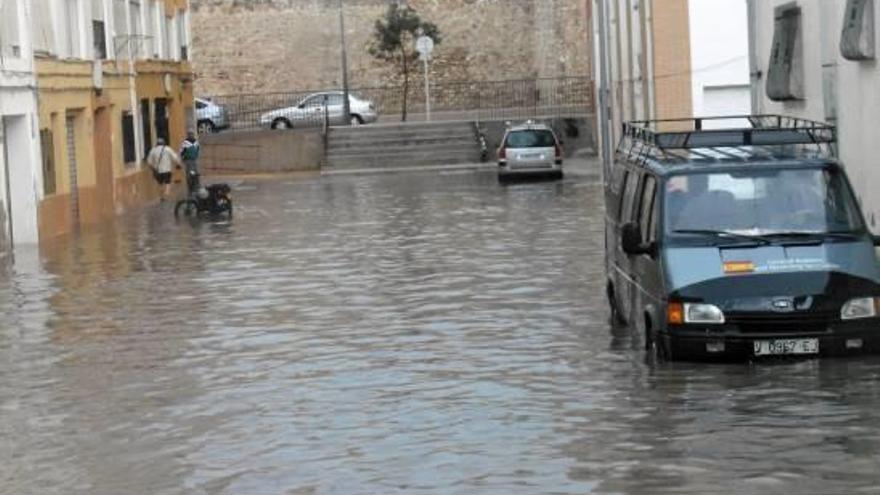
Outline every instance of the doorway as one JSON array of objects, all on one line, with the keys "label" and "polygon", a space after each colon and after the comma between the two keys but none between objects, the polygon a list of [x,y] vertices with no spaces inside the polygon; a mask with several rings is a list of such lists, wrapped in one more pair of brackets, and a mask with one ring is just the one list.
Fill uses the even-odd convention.
[{"label": "doorway", "polygon": [[112,215],[115,209],[114,205],[115,194],[111,134],[111,107],[101,107],[94,113],[94,143],[95,155],[97,200],[101,216]]},{"label": "doorway", "polygon": [[167,145],[171,146],[169,128],[169,121],[167,105],[168,100],[164,98],[158,98],[154,100],[155,114],[155,128],[157,137],[163,139]]},{"label": "doorway", "polygon": [[33,168],[35,162],[34,144],[29,125],[30,119],[24,115],[0,117],[0,183],[2,183],[0,214],[0,245],[0,252],[17,244],[35,244],[38,240],[37,211],[36,196],[34,189],[35,170]]}]

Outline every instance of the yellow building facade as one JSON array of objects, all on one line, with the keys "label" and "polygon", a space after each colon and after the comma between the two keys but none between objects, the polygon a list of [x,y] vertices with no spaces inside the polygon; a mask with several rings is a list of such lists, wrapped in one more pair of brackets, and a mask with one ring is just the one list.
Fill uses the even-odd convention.
[{"label": "yellow building facade", "polygon": [[[43,177],[43,195],[38,207],[40,241],[101,222],[127,209],[158,200],[160,191],[144,158],[161,136],[174,148],[182,142],[193,119],[192,71],[188,59],[188,19],[186,0],[150,1],[82,0],[35,0],[43,3],[43,18],[36,21],[57,27],[54,35],[34,45],[46,47],[35,54],[35,67]],[[76,10],[75,19],[57,4],[65,1]],[[54,17],[58,12],[65,14],[67,20]],[[67,33],[58,28],[59,22],[66,25]],[[178,171],[175,182],[179,184],[182,178]]]}]

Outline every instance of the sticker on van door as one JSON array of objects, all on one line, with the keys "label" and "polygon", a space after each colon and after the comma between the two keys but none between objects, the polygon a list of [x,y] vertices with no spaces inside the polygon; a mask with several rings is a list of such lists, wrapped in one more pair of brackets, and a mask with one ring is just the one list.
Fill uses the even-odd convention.
[{"label": "sticker on van door", "polygon": [[841,267],[822,258],[788,258],[779,260],[769,260],[764,266],[756,267],[755,272],[762,273],[785,272],[808,271],[830,271],[837,270]]},{"label": "sticker on van door", "polygon": [[770,273],[787,272],[810,271],[831,271],[838,270],[841,266],[829,262],[821,258],[791,258],[779,260],[769,260],[761,265],[757,265],[753,262],[749,261],[728,261],[723,263],[723,270],[726,275],[733,275],[753,273]]},{"label": "sticker on van door", "polygon": [[755,266],[753,262],[747,261],[728,261],[723,264],[724,273],[728,275],[751,273],[755,272]]}]

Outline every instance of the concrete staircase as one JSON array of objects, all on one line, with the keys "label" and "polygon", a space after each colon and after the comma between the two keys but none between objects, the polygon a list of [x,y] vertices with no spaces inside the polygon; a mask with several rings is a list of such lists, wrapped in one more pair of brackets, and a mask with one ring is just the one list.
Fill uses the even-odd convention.
[{"label": "concrete staircase", "polygon": [[473,124],[469,122],[439,122],[435,123],[413,123],[373,124],[354,127],[332,128],[329,133],[325,172],[360,170],[401,169],[472,163],[480,162],[481,148],[476,138]]}]

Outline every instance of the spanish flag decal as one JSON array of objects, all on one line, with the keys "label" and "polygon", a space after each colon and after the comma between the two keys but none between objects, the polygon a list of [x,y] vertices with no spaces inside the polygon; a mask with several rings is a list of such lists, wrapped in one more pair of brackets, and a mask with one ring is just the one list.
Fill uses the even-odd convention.
[{"label": "spanish flag decal", "polygon": [[738,274],[753,273],[755,270],[755,266],[753,262],[745,261],[731,261],[729,262],[725,262],[723,266],[725,274],[732,275]]}]

